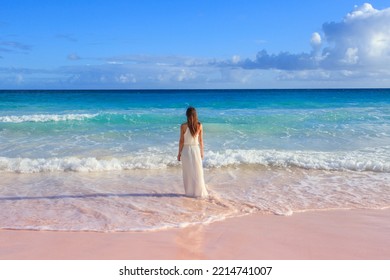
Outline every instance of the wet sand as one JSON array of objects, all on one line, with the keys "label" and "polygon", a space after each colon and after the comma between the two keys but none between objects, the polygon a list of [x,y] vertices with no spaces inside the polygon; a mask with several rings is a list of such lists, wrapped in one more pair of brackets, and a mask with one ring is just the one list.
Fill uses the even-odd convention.
[{"label": "wet sand", "polygon": [[205,260],[222,260],[226,259],[253,260],[258,259],[281,260],[337,260],[341,259],[362,260],[390,259],[390,209],[384,210],[343,210],[297,213],[291,216],[262,215],[256,214],[233,218],[227,220],[206,225],[191,226],[186,228],[149,232],[126,232],[108,233],[86,232],[63,232],[8,230],[0,230],[0,259],[7,260],[24,260],[28,259],[49,260],[80,260],[84,259],[93,260],[110,260],[131,259],[144,260],[159,259],[190,260],[194,259]]}]

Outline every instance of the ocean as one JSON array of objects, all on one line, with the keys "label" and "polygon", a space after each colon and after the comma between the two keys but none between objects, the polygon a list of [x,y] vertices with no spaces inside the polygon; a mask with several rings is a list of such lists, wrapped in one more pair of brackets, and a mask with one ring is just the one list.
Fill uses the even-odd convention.
[{"label": "ocean", "polygon": [[[0,91],[0,209],[0,229],[115,232],[120,231],[149,231],[203,224],[252,213],[287,216],[306,211],[324,211],[336,209],[384,209],[390,207],[390,89],[310,89],[276,90],[140,90],[117,91],[113,90],[89,91]],[[204,128],[205,156],[204,161],[205,179],[211,197],[205,199],[185,198],[180,163],[177,158],[180,124],[186,121],[185,112],[188,106],[195,106]]]}]

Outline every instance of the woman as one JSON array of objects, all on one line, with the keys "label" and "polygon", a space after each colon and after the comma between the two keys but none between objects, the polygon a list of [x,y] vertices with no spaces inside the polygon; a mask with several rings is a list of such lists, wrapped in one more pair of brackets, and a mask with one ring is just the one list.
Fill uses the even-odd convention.
[{"label": "woman", "polygon": [[206,197],[208,193],[205,185],[203,172],[202,161],[204,156],[203,139],[203,130],[202,125],[198,120],[196,109],[192,107],[189,107],[186,112],[187,122],[182,124],[180,133],[179,150],[177,157],[178,161],[182,161],[183,179],[186,196],[195,197]]}]

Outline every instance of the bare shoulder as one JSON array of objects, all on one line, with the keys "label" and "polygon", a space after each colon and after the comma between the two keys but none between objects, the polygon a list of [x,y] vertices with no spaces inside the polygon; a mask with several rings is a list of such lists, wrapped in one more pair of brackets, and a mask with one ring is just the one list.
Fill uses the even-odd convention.
[{"label": "bare shoulder", "polygon": [[182,125],[181,123],[181,131],[185,131],[187,127],[187,123],[183,123]]},{"label": "bare shoulder", "polygon": [[203,127],[201,123],[199,121],[198,126],[199,124],[198,128],[198,131],[199,133],[203,133]]}]

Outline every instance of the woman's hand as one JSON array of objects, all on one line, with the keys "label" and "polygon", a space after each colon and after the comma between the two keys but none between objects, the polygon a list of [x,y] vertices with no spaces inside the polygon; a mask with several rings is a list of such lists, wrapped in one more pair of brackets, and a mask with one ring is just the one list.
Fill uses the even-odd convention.
[{"label": "woman's hand", "polygon": [[181,160],[181,156],[180,152],[177,156],[177,160],[180,161]]}]

